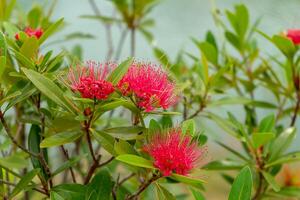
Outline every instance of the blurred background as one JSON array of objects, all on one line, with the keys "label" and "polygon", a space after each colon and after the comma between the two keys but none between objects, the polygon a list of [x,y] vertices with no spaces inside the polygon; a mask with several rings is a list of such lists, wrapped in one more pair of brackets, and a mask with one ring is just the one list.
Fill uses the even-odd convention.
[{"label": "blurred background", "polygon": [[[157,46],[167,52],[170,59],[174,60],[179,51],[186,51],[195,55],[199,54],[198,50],[191,40],[192,37],[200,40],[204,39],[205,35],[208,30],[212,30],[221,42],[224,40],[223,33],[219,31],[214,22],[212,11],[216,9],[220,10],[222,14],[225,9],[232,10],[235,4],[242,3],[246,5],[250,12],[250,17],[253,22],[258,19],[260,20],[259,29],[270,35],[282,32],[289,28],[300,28],[300,0],[246,0],[242,1],[234,0],[163,0],[149,13],[149,17],[155,19],[155,24],[147,30],[152,34],[154,39],[151,41],[147,40],[139,31],[136,36],[136,44],[135,57],[140,60],[155,61],[155,57],[153,53],[153,47]],[[80,44],[83,54],[83,60],[94,60],[101,61],[105,60],[108,47],[106,40],[106,30],[104,25],[100,21],[83,18],[84,15],[94,15],[95,7],[87,0],[61,0],[56,2],[55,8],[53,12],[53,20],[64,17],[66,24],[63,30],[56,34],[49,42],[52,45],[45,45],[49,49],[53,49],[57,52],[62,49],[71,49]],[[237,148],[234,139],[230,138],[226,135],[212,123],[206,120],[199,119],[198,128],[205,130],[210,140],[209,146],[210,152],[208,158],[213,159],[222,158],[224,151],[218,147],[213,142],[214,138],[223,138]],[[206,195],[210,199],[214,199],[219,200],[228,198],[223,194],[228,194],[229,188],[223,179],[221,179],[217,173],[209,173],[202,175],[211,180],[208,185]],[[26,12],[30,10],[33,5],[37,4],[48,7],[52,4],[53,0],[19,0],[18,7]],[[102,16],[115,17],[116,13],[113,8],[109,0],[95,0]],[[263,48],[262,52],[268,54],[271,52],[280,55],[279,51],[264,39],[257,35],[258,45]],[[124,46],[118,60],[123,60],[131,55],[130,48],[130,36],[128,33],[124,41]],[[121,28],[117,26],[112,26],[112,41],[115,49],[118,44],[123,32]],[[81,32],[86,34],[87,38],[78,39],[62,42],[65,36],[74,32]],[[269,94],[262,92],[257,92],[255,95],[262,99],[272,99]],[[237,116],[243,111],[235,106],[234,112]],[[217,112],[226,114],[226,110],[231,109],[229,106],[222,110],[218,110]],[[294,147],[298,146],[300,141],[299,137],[294,143]],[[258,112],[264,117],[269,110]],[[300,124],[297,124],[299,130]]]}]

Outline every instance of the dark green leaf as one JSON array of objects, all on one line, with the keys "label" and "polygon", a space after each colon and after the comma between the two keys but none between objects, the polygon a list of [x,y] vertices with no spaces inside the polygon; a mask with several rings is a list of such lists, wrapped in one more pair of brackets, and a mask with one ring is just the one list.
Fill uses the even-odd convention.
[{"label": "dark green leaf", "polygon": [[63,197],[64,200],[84,200],[86,196],[87,187],[86,185],[74,184],[60,184],[62,185],[58,185],[52,188],[51,191],[56,192],[59,196]]},{"label": "dark green leaf", "polygon": [[59,146],[64,144],[73,142],[83,135],[83,132],[77,131],[79,132],[64,132],[53,135],[46,138],[41,142],[40,147],[43,148],[51,147],[55,146]]},{"label": "dark green leaf", "polygon": [[27,173],[22,178],[17,184],[14,188],[10,196],[10,198],[13,198],[15,196],[25,188],[39,172],[39,169],[33,169],[33,170]]},{"label": "dark green leaf", "polygon": [[124,154],[117,156],[116,159],[117,160],[134,166],[146,168],[155,169],[155,167],[153,165],[151,161],[147,160],[144,158],[139,156],[128,154]]},{"label": "dark green leaf", "polygon": [[251,199],[252,183],[252,176],[250,168],[247,166],[243,168],[235,179],[230,192],[228,200],[249,200]]}]

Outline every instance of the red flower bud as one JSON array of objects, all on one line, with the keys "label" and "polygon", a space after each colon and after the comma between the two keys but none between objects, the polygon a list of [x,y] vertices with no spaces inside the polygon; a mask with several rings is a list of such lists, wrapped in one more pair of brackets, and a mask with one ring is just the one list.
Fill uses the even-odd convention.
[{"label": "red flower bud", "polygon": [[288,31],[287,29],[287,33],[286,35],[291,41],[292,39],[292,41],[295,45],[299,45],[300,43],[300,29],[289,29]]}]

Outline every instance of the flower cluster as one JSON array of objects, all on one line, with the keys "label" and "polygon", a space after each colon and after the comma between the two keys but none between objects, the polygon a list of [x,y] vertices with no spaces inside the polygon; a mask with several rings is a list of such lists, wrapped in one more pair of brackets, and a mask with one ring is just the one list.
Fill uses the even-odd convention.
[{"label": "flower cluster", "polygon": [[193,141],[191,135],[183,135],[181,129],[177,128],[169,129],[166,133],[157,133],[150,139],[149,143],[144,146],[143,149],[146,152],[154,159],[154,166],[158,168],[164,176],[169,176],[173,172],[183,175],[187,175],[190,171],[196,167],[200,160],[200,158],[205,154],[205,149],[198,146],[197,142]]},{"label": "flower cluster", "polygon": [[175,88],[175,84],[169,80],[167,73],[157,66],[153,64],[149,63],[140,63],[134,62],[130,67],[128,71],[118,84],[119,89],[123,95],[129,96],[133,94],[136,100],[139,107],[145,109],[146,112],[150,112],[156,108],[163,107],[161,108],[166,109],[172,105],[176,102]]},{"label": "flower cluster", "polygon": [[[28,27],[24,29],[24,31],[28,37],[36,37],[38,40],[43,34],[43,29],[39,28],[35,29]],[[20,40],[20,37],[18,32],[15,36],[16,40]]]},{"label": "flower cluster", "polygon": [[300,43],[300,29],[289,29],[288,31],[287,29],[286,37],[288,37],[291,41],[292,39],[292,41],[295,45],[299,45]]},{"label": "flower cluster", "polygon": [[110,94],[114,92],[114,87],[112,83],[106,80],[111,71],[116,67],[116,63],[105,63],[105,64],[93,62],[94,61],[89,61],[86,66],[78,66],[75,69],[71,68],[68,75],[68,81],[70,86],[72,90],[76,92],[76,91],[80,93],[83,98],[87,98],[101,100],[106,99]]}]

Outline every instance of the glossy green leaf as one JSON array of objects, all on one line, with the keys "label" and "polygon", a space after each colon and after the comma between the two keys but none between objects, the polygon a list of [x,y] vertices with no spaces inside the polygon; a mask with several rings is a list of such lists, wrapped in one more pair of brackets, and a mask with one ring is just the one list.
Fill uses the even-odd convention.
[{"label": "glossy green leaf", "polygon": [[123,154],[118,156],[117,155],[116,160],[135,166],[145,168],[155,169],[155,168],[152,163],[151,161],[145,159],[145,158],[135,155],[127,154]]},{"label": "glossy green leaf", "polygon": [[4,34],[0,31],[0,80],[6,66],[6,58],[7,50],[7,46]]},{"label": "glossy green leaf", "polygon": [[300,161],[300,152],[294,152],[290,153],[283,155],[271,162],[268,162],[265,166],[266,168],[281,164],[285,164],[289,163],[296,162]]},{"label": "glossy green leaf", "polygon": [[36,37],[28,37],[23,43],[20,49],[20,53],[26,57],[27,58],[31,60],[32,59],[36,56],[38,52],[38,48],[39,46],[38,41]]},{"label": "glossy green leaf", "polygon": [[1,158],[0,159],[0,166],[1,166],[11,169],[21,169],[27,167],[28,163],[28,161],[22,156],[18,154],[15,154],[13,155]]},{"label": "glossy green leaf", "polygon": [[113,84],[117,84],[127,72],[133,61],[133,58],[128,58],[128,59],[124,61],[115,69],[114,70],[107,79],[109,81]]},{"label": "glossy green leaf", "polygon": [[182,123],[182,133],[184,134],[195,135],[196,129],[196,125],[194,119],[191,119],[187,120],[183,122]]},{"label": "glossy green leaf", "polygon": [[43,148],[51,147],[55,146],[59,146],[64,144],[73,142],[83,135],[83,132],[79,132],[81,131],[77,132],[64,132],[60,133],[47,137],[41,142],[40,147]]},{"label": "glossy green leaf", "polygon": [[261,132],[268,132],[272,131],[273,127],[274,129],[275,121],[275,117],[272,113],[272,115],[269,115],[262,119],[259,125],[258,131]]},{"label": "glossy green leaf", "polygon": [[208,61],[215,65],[218,65],[218,53],[217,49],[213,45],[208,42],[198,42],[196,43],[199,48],[204,56],[206,57]]},{"label": "glossy green leaf", "polygon": [[141,127],[116,127],[112,128],[109,128],[102,131],[116,138],[118,138],[124,140],[129,140],[138,139],[142,137],[141,135],[142,135],[145,130],[145,128]]},{"label": "glossy green leaf", "polygon": [[39,39],[39,45],[40,45],[49,37],[54,33],[56,32],[59,27],[63,24],[63,20],[65,19],[62,18],[60,19],[48,27],[43,34]]},{"label": "glossy green leaf", "polygon": [[284,36],[276,35],[272,37],[272,40],[273,42],[282,53],[290,59],[293,57],[296,51],[296,49],[292,41]]},{"label": "glossy green leaf", "polygon": [[45,95],[59,105],[62,106],[71,112],[74,113],[74,106],[69,99],[65,96],[63,91],[51,80],[43,75],[39,73],[29,69],[22,68],[23,71],[30,81]]},{"label": "glossy green leaf", "polygon": [[100,131],[96,131],[92,129],[91,131],[96,140],[97,140],[106,151],[113,155],[117,155],[114,149],[114,145],[115,141],[114,137],[113,137],[110,135],[104,132]]},{"label": "glossy green leaf", "polygon": [[275,134],[271,132],[258,132],[260,133],[255,133],[252,135],[252,139],[254,147],[255,148],[259,148],[259,147],[264,145],[271,141],[274,137],[275,139]]},{"label": "glossy green leaf", "polygon": [[280,187],[273,176],[267,172],[263,171],[262,173],[264,177],[269,184],[275,192],[276,192],[280,191]]},{"label": "glossy green leaf", "polygon": [[113,189],[114,184],[112,181],[112,179],[110,173],[106,170],[101,170],[95,175],[91,181],[87,186],[87,195],[86,193],[87,200],[105,200],[110,199],[112,189]]},{"label": "glossy green leaf", "polygon": [[[40,134],[41,134],[41,130],[39,126],[33,124],[31,127],[28,137],[28,150],[36,154],[40,154],[41,151],[40,146],[41,138],[42,138]],[[34,169],[41,169],[40,174],[41,172],[41,174],[45,181],[46,179],[47,181],[48,177],[44,169],[42,164],[41,164],[40,160],[35,157],[31,156],[31,162],[33,166]],[[44,149],[42,151],[44,159],[48,161],[47,156],[47,151],[48,150]]]},{"label": "glossy green leaf", "polygon": [[192,188],[191,187],[191,191],[193,195],[195,200],[205,200],[205,196],[204,198],[203,194],[199,193],[201,192],[196,190]]},{"label": "glossy green leaf", "polygon": [[86,185],[74,184],[60,184],[62,185],[58,185],[52,188],[51,191],[55,192],[62,197],[63,197],[64,200],[81,200],[85,199],[86,195],[87,187]]},{"label": "glossy green leaf", "polygon": [[13,198],[14,197],[26,187],[39,172],[39,169],[33,169],[33,170],[25,174],[22,178],[17,184],[14,188],[11,194],[10,193],[10,198]]},{"label": "glossy green leaf", "polygon": [[207,106],[215,106],[226,105],[243,104],[249,104],[253,101],[252,100],[247,98],[241,97],[227,97],[229,98],[224,98],[217,100],[214,101],[208,104],[210,105]]},{"label": "glossy green leaf", "polygon": [[243,168],[235,179],[232,185],[228,200],[249,200],[251,199],[252,185],[252,176],[250,168],[247,166]]},{"label": "glossy green leaf", "polygon": [[73,167],[75,165],[87,155],[81,155],[79,156],[78,156],[71,158],[62,164],[62,165],[52,172],[52,175],[53,177],[57,175],[65,170],[71,168],[69,167]]},{"label": "glossy green leaf", "polygon": [[154,185],[156,186],[156,189],[158,193],[159,200],[176,200],[176,197],[168,190],[161,185],[159,184]]},{"label": "glossy green leaf", "polygon": [[202,167],[205,169],[210,170],[238,170],[244,167],[244,165],[236,161],[228,160],[219,160],[221,161],[217,160],[219,161],[213,161],[209,163]]},{"label": "glossy green leaf", "polygon": [[274,161],[279,156],[287,150],[287,149],[294,140],[296,133],[296,129],[293,127],[287,129],[278,136],[271,145],[270,148],[270,156],[269,161]]},{"label": "glossy green leaf", "polygon": [[201,179],[187,176],[185,176],[173,173],[170,178],[171,178],[182,183],[191,184],[201,184],[205,183],[205,181]]},{"label": "glossy green leaf", "polygon": [[121,154],[129,154],[138,155],[138,153],[134,148],[134,147],[127,142],[123,140],[119,139],[120,140],[116,140],[114,145],[114,149],[116,153],[120,155]]}]

